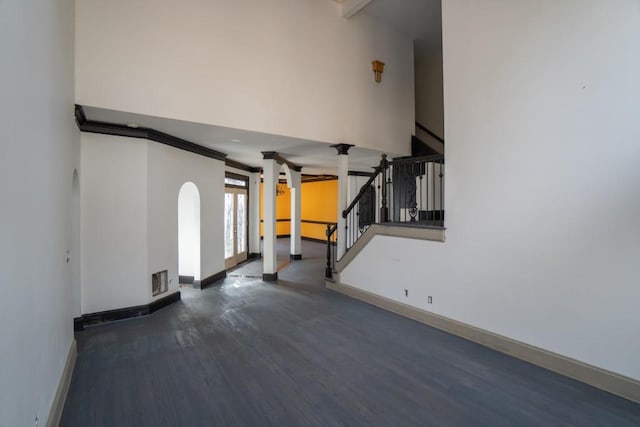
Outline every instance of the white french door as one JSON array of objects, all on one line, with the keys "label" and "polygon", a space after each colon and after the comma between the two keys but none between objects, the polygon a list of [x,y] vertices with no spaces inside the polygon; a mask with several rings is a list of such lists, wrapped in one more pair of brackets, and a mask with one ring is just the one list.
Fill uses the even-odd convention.
[{"label": "white french door", "polygon": [[225,190],[225,199],[224,236],[225,268],[230,268],[247,259],[247,190],[239,188],[231,188],[227,187]]}]

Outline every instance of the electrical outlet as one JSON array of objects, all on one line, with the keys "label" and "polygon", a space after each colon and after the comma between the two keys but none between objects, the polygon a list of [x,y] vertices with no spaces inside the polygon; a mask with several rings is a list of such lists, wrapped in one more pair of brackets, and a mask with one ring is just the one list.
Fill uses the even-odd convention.
[{"label": "electrical outlet", "polygon": [[428,304],[432,304],[433,303],[433,299],[432,296],[428,296],[427,300]]},{"label": "electrical outlet", "polygon": [[403,291],[405,292],[405,296],[408,297],[408,290],[406,289]]}]

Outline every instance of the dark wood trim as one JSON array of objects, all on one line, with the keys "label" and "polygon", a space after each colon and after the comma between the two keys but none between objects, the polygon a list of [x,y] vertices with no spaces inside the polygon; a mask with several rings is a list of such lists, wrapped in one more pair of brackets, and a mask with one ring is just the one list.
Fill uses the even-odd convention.
[{"label": "dark wood trim", "polygon": [[301,171],[302,167],[284,158],[274,151],[262,151],[263,159],[268,160],[275,160],[279,164],[286,164],[291,169],[295,171]]},{"label": "dark wood trim", "polygon": [[277,272],[275,273],[263,273],[262,278],[263,281],[271,282],[279,280],[278,279],[278,274]]},{"label": "dark wood trim", "polygon": [[[324,225],[333,225],[337,224],[336,222],[326,221],[305,220],[301,220],[301,223],[306,223]],[[276,222],[290,222],[291,220],[292,219],[283,218],[279,219],[276,219]],[[264,223],[264,221],[262,218],[259,222]]]},{"label": "dark wood trim", "polygon": [[354,146],[351,144],[347,144],[341,143],[343,144],[334,144],[330,146],[334,148],[338,151],[338,155],[348,155],[348,153],[349,149]]},{"label": "dark wood trim", "polygon": [[195,277],[193,276],[188,276],[180,275],[178,276],[179,280],[179,284],[193,284],[195,280]]},{"label": "dark wood trim", "polygon": [[302,255],[300,254],[290,254],[290,260],[302,260]]},{"label": "dark wood trim", "polygon": [[[318,239],[309,237],[301,236],[301,240],[305,240],[319,243],[326,244],[326,239]],[[290,235],[277,235],[276,238],[290,238]],[[264,238],[262,235],[260,238],[262,241]],[[336,242],[330,242],[335,246]],[[261,254],[258,255],[261,256]]]},{"label": "dark wood trim", "polygon": [[230,267],[225,270],[227,273],[232,271],[243,265],[252,261],[260,257],[261,254],[257,253],[248,253],[247,258]]},{"label": "dark wood trim", "polygon": [[338,180],[338,177],[333,175],[302,175],[301,179],[301,183],[303,184],[307,183],[320,182]]},{"label": "dark wood trim", "polygon": [[257,173],[261,171],[261,167],[254,167],[250,166],[238,161],[227,158],[225,160],[225,165],[233,168],[246,171],[252,173]]},{"label": "dark wood trim", "polygon": [[434,155],[418,156],[413,157],[411,156],[406,156],[394,158],[389,164],[406,163],[420,163],[431,162],[444,163],[445,158],[443,154],[432,154]]},{"label": "dark wood trim", "polygon": [[82,331],[85,327],[109,322],[148,315],[166,306],[175,302],[180,301],[181,295],[179,291],[158,299],[148,304],[98,312],[94,313],[86,314],[74,319],[74,331]]},{"label": "dark wood trim", "polygon": [[176,148],[218,160],[225,161],[225,165],[228,161],[241,165],[241,163],[228,159],[226,154],[160,131],[152,128],[139,127],[133,128],[123,124],[89,120],[86,115],[82,106],[77,104],[75,106],[75,114],[76,122],[80,130],[85,132],[127,137],[146,139]]},{"label": "dark wood trim", "polygon": [[[329,181],[338,180],[338,176],[328,175],[301,175],[301,184],[317,182]],[[287,177],[283,178],[278,178],[278,184],[288,184]],[[264,183],[264,179],[261,177],[260,183]]]},{"label": "dark wood trim", "polygon": [[428,134],[432,137],[437,140],[443,144],[445,143],[444,139],[439,136],[427,128],[423,125],[416,121],[415,124],[416,128],[420,129]]},{"label": "dark wood trim", "polygon": [[[290,234],[280,234],[275,236],[277,237],[275,238],[289,238],[291,237]],[[260,240],[264,240],[264,236],[260,236]]]},{"label": "dark wood trim", "polygon": [[[247,184],[246,188],[248,188],[249,184],[249,176],[247,175],[243,175],[228,171],[225,171],[225,178],[229,178],[239,180],[245,181]],[[244,188],[246,187],[241,187]]]},{"label": "dark wood trim", "polygon": [[226,278],[227,276],[227,270],[223,270],[219,272],[205,278],[200,281],[200,285],[198,289],[204,289],[209,286],[213,285],[213,284]]},{"label": "dark wood trim", "polygon": [[157,142],[177,148],[197,154],[223,161],[226,161],[226,154],[200,145],[153,129],[149,129],[149,139],[153,141]]},{"label": "dark wood trim", "polygon": [[336,222],[326,221],[305,220],[304,220],[304,219],[300,221],[303,223],[317,224],[322,225],[334,225],[338,224]]},{"label": "dark wood trim", "polygon": [[[327,243],[326,239],[320,239],[302,236],[301,239],[304,240],[327,245],[325,244]],[[332,241],[331,243],[334,247],[336,244],[336,242]]]},{"label": "dark wood trim", "polygon": [[373,172],[368,172],[352,171],[348,171],[348,176],[370,177],[373,175]]},{"label": "dark wood trim", "polygon": [[149,305],[149,309],[150,313],[152,313],[173,303],[181,300],[181,295],[179,291],[178,291],[164,297],[151,302]]},{"label": "dark wood trim", "polygon": [[75,118],[77,126],[80,128],[81,125],[87,121],[86,116],[86,115],[82,106],[77,104],[75,104]]},{"label": "dark wood trim", "polygon": [[227,188],[242,189],[247,191],[247,196],[248,198],[249,188],[249,176],[247,175],[243,175],[227,171],[225,171],[225,179],[227,178],[239,180],[245,182],[245,186],[231,184],[227,184],[225,181],[225,188]]},{"label": "dark wood trim", "polygon": [[245,243],[248,248],[249,242],[249,213],[251,209],[251,199],[250,180],[250,176],[238,174],[233,172],[225,171],[225,178],[230,178],[244,181],[246,185],[244,187],[240,186],[232,185],[225,183],[225,188],[231,188],[243,190],[246,192],[246,207],[247,221],[245,221]]}]

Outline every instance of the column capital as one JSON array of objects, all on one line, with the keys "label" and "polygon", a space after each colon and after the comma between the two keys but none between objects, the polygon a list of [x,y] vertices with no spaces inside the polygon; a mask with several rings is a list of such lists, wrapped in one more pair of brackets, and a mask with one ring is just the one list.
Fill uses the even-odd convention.
[{"label": "column capital", "polygon": [[351,147],[353,147],[353,145],[351,144],[335,144],[330,146],[334,148],[338,151],[338,155],[348,155],[348,152]]},{"label": "column capital", "polygon": [[275,160],[279,165],[285,164],[291,169],[295,171],[301,171],[302,167],[282,157],[278,152],[272,151],[262,151],[261,153],[263,156],[263,160]]}]

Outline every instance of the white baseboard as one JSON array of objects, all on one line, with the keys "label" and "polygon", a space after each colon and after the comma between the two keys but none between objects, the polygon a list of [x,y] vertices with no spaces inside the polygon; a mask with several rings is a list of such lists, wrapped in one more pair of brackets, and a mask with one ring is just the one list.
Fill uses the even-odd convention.
[{"label": "white baseboard", "polygon": [[58,427],[62,414],[70,384],[77,357],[77,343],[75,339],[73,339],[68,353],[64,369],[58,385],[52,406],[46,424],[47,427]]},{"label": "white baseboard", "polygon": [[326,287],[365,302],[458,336],[560,374],[574,379],[635,402],[640,403],[640,381],[546,350],[451,319],[411,306],[389,299],[355,287],[337,282],[325,281]]}]

